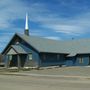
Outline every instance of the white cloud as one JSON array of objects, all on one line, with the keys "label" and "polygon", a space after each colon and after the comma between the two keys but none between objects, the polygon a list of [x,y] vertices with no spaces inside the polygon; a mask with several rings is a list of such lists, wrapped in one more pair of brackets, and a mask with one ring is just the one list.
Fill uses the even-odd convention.
[{"label": "white cloud", "polygon": [[17,0],[0,0],[0,28],[6,28],[4,29],[8,28],[12,28],[13,26],[12,21],[20,19],[24,19],[25,18],[25,14],[26,12],[30,13],[30,17],[32,21],[35,16],[39,16],[39,14],[44,12],[47,10],[43,8],[45,6],[39,3],[32,3],[28,6],[23,3],[23,1]]},{"label": "white cloud", "polygon": [[62,40],[60,39],[62,38],[53,36],[49,36],[44,38],[55,40]]},{"label": "white cloud", "polygon": [[44,26],[49,28],[53,30],[55,30],[53,31],[60,33],[58,32],[68,34],[73,34],[74,35],[75,34],[79,34],[84,33],[80,31],[83,30],[81,27],[73,25],[67,25],[69,24],[65,25],[61,25],[53,24],[55,25],[50,25]]},{"label": "white cloud", "polygon": [[[70,35],[70,34],[77,35],[82,34],[87,32],[89,31],[85,29],[88,27],[90,27],[89,24],[90,26],[90,21],[89,16],[90,18],[90,13],[86,12],[88,13],[83,13],[82,15],[71,18],[63,18],[58,15],[58,12],[57,14],[51,13],[49,9],[47,9],[47,7],[42,3],[32,3],[28,6],[19,0],[0,0],[0,14],[1,12],[0,17],[0,28],[6,29],[9,30],[6,28],[13,28],[15,31],[15,28],[13,24],[12,25],[12,21],[16,20],[17,18],[17,20],[21,18],[22,19],[24,19],[26,11],[27,12],[29,12],[29,16],[31,21],[37,22],[41,24],[40,26],[44,28],[49,28],[49,29],[54,31],[57,32],[64,33]],[[23,33],[23,30],[22,31]]]},{"label": "white cloud", "polygon": [[44,17],[40,17],[35,20],[38,21],[38,19],[40,23],[41,21],[41,27],[48,28],[51,30],[54,30],[52,31],[63,33],[69,35],[76,35],[74,36],[79,35],[80,35],[90,32],[90,28],[89,30],[90,26],[90,12],[86,12],[88,13],[84,13],[75,17],[72,18],[74,19],[70,18],[63,18],[53,15],[50,17],[51,16]]}]

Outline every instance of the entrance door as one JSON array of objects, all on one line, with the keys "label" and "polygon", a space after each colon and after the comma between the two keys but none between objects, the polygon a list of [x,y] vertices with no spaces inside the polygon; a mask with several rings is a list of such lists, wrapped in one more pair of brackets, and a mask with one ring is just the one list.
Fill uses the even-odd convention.
[{"label": "entrance door", "polygon": [[21,68],[22,67],[24,67],[27,59],[27,54],[23,54],[19,55],[20,57]]},{"label": "entrance door", "polygon": [[12,55],[12,59],[10,60],[9,61],[9,66],[12,67],[17,67],[18,65],[17,59],[17,55]]}]

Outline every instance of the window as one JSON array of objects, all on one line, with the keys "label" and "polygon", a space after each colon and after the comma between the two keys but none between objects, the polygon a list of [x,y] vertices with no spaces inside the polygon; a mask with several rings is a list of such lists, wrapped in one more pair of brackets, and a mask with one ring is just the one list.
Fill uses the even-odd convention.
[{"label": "window", "polygon": [[12,55],[10,55],[8,56],[9,60],[12,60]]},{"label": "window", "polygon": [[29,60],[32,60],[32,54],[28,54]]},{"label": "window", "polygon": [[81,57],[79,57],[79,63],[83,63],[83,58]]}]

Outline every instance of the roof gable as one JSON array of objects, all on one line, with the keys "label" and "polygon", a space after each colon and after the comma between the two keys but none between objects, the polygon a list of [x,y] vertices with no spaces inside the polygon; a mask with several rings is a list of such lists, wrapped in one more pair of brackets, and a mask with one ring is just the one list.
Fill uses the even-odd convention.
[{"label": "roof gable", "polygon": [[9,55],[13,54],[13,55],[17,54],[13,48],[12,48],[6,53]]},{"label": "roof gable", "polygon": [[30,49],[23,45],[19,43],[20,44],[12,45],[11,46],[17,53],[21,54],[25,54],[30,53]]},{"label": "roof gable", "polygon": [[[8,48],[10,48],[11,45],[13,48],[19,48],[20,50],[20,48],[11,44],[12,40],[13,42],[15,38],[18,37],[23,40],[27,43],[29,43],[20,36],[23,34],[17,34],[16,32],[9,42],[5,48],[2,52],[3,55],[5,51],[6,52]],[[21,46],[25,49],[26,48],[27,49],[25,46]],[[30,43],[29,45],[31,46]],[[35,48],[34,49],[37,51]],[[33,46],[32,45],[32,47],[33,47]]]}]

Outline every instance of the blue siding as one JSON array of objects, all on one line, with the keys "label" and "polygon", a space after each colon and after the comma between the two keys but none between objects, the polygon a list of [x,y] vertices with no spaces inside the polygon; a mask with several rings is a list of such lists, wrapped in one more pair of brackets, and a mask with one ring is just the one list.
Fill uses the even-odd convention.
[{"label": "blue siding", "polygon": [[26,43],[23,41],[22,40],[22,44],[29,48],[30,49],[30,53],[32,53],[32,60],[34,60],[36,66],[39,67],[40,65],[39,53],[31,46]]},{"label": "blue siding", "polygon": [[77,56],[75,65],[78,66],[85,66],[89,64],[89,56],[85,55],[80,56],[82,57],[83,58],[83,62],[81,63],[80,64],[79,57],[79,56]]},{"label": "blue siding", "polygon": [[48,55],[48,53],[44,53],[40,55],[41,62],[41,66],[51,66],[60,65],[64,65],[65,63],[65,55],[61,54],[60,53],[58,57],[58,54],[49,53]]},{"label": "blue siding", "polygon": [[76,57],[69,57],[67,58],[66,59],[66,63],[65,61],[66,66],[75,66],[76,59],[74,58]]},{"label": "blue siding", "polygon": [[[89,57],[90,55],[78,55],[74,57],[68,57],[66,60],[66,66],[85,66],[89,65]],[[82,57],[82,63],[80,63],[80,57]]]}]

